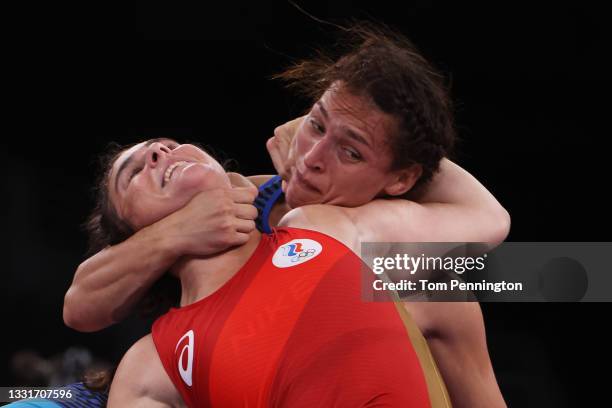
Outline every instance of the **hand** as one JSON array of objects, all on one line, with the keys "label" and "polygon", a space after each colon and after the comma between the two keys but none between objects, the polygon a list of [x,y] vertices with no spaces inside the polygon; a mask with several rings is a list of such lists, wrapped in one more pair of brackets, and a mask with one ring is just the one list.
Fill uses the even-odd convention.
[{"label": "hand", "polygon": [[208,256],[247,242],[250,234],[256,228],[254,221],[258,215],[257,210],[252,204],[257,195],[257,190],[254,185],[241,176],[234,173],[229,177],[234,187],[214,189],[197,194],[186,206],[152,225],[152,234],[161,234],[167,239],[172,251],[177,255]]},{"label": "hand", "polygon": [[276,128],[274,132],[274,136],[267,141],[266,145],[274,166],[276,170],[283,180],[283,186],[290,177],[292,168],[295,162],[294,152],[292,148],[293,144],[293,139],[299,127],[302,123],[305,117],[300,117],[284,124]]}]

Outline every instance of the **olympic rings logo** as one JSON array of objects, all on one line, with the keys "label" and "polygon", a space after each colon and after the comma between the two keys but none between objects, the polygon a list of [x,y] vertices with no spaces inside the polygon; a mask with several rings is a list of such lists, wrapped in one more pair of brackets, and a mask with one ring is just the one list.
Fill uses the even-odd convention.
[{"label": "olympic rings logo", "polygon": [[314,249],[309,249],[299,253],[295,256],[291,258],[291,262],[297,262],[302,260],[299,258],[306,258],[312,256],[316,253],[316,250]]}]

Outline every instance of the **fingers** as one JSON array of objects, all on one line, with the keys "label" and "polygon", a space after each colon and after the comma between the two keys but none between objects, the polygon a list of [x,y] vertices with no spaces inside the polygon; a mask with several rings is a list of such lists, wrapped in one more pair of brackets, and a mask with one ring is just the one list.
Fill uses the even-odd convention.
[{"label": "fingers", "polygon": [[302,116],[292,120],[286,123],[275,128],[274,132],[275,136],[284,137],[292,138],[300,125],[306,116]]},{"label": "fingers", "polygon": [[233,245],[237,245],[236,246],[245,244],[249,241],[250,237],[248,233],[237,232],[235,235],[235,241]]},{"label": "fingers", "polygon": [[233,187],[237,188],[248,187],[254,186],[252,182],[247,178],[240,174],[235,172],[228,172],[227,175]]},{"label": "fingers", "polygon": [[273,137],[267,140],[266,146],[274,167],[279,175],[280,174],[282,177],[285,171],[285,164],[284,155],[279,147],[278,141],[276,137]]},{"label": "fingers", "polygon": [[228,172],[227,174],[233,187],[229,194],[235,202],[252,203],[256,197],[258,193],[257,187],[248,179],[242,175],[238,173],[232,172]]},{"label": "fingers", "polygon": [[293,158],[292,150],[293,140],[298,129],[305,117],[300,117],[275,128],[274,133],[274,137],[270,138],[266,143],[267,149],[276,170],[281,177],[286,180],[289,175],[288,170],[292,165],[294,157]]},{"label": "fingers", "polygon": [[234,213],[237,218],[245,220],[253,220],[257,218],[258,214],[256,207],[249,203],[247,204],[239,204],[235,203],[233,209],[234,207]]},{"label": "fingers", "polygon": [[256,197],[257,197],[258,191],[256,187],[252,186],[252,187],[237,188],[239,187],[234,188],[229,191],[229,196],[231,200],[235,203],[246,204],[252,204]]},{"label": "fingers", "polygon": [[276,149],[277,147],[276,142],[276,138],[275,136],[271,136],[266,142],[266,147],[269,152]]},{"label": "fingers", "polygon": [[247,234],[255,230],[256,226],[255,222],[252,220],[247,220],[239,219],[237,220],[236,221],[236,231],[239,233],[243,233]]}]

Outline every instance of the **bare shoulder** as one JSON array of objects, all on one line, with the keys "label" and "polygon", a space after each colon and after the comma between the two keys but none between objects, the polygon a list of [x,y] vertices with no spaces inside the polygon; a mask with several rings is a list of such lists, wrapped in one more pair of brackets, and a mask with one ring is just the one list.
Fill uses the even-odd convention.
[{"label": "bare shoulder", "polygon": [[356,252],[360,241],[356,225],[347,208],[330,205],[320,204],[308,205],[293,209],[286,214],[280,221],[278,225],[313,230],[329,235],[341,242]]},{"label": "bare shoulder", "polygon": [[108,404],[110,408],[123,406],[140,407],[185,407],[178,392],[167,375],[160,360],[153,342],[152,336],[149,334],[138,341],[126,352],[118,367],[111,387]]},{"label": "bare shoulder", "polygon": [[351,208],[346,209],[349,217],[353,219],[363,241],[419,241],[423,237],[420,221],[426,218],[424,213],[426,208],[418,203],[404,199],[376,199],[368,203],[359,207]]}]

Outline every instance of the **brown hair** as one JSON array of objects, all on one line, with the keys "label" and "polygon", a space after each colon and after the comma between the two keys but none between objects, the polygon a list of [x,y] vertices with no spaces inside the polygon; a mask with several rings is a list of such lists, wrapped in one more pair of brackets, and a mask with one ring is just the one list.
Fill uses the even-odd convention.
[{"label": "brown hair", "polygon": [[[93,190],[95,206],[84,225],[89,241],[87,256],[91,256],[108,246],[117,244],[129,238],[135,231],[123,220],[118,215],[108,196],[109,180],[110,173],[113,165],[121,153],[135,145],[122,146],[112,142],[107,149],[106,153],[100,156],[98,177]],[[165,273],[159,280],[154,283],[137,308],[140,314],[148,317],[166,312],[169,307],[177,305],[180,298],[180,285],[176,278]]]},{"label": "brown hair", "polygon": [[384,26],[367,23],[355,23],[341,34],[340,48],[348,49],[341,57],[336,59],[321,51],[313,58],[299,62],[274,77],[286,81],[288,88],[296,90],[313,101],[318,100],[333,83],[340,82],[353,94],[367,97],[380,110],[395,117],[398,122],[397,130],[390,135],[388,143],[393,156],[391,170],[405,169],[414,164],[421,164],[423,171],[417,185],[427,183],[439,167],[440,160],[451,153],[456,136],[453,124],[452,104],[441,74],[433,68],[408,39]]},{"label": "brown hair", "polygon": [[[108,194],[110,173],[113,165],[121,153],[136,145],[136,143],[123,146],[116,143],[109,143],[105,153],[100,156],[98,162],[98,175],[93,189],[94,201],[94,208],[83,225],[84,229],[88,235],[89,241],[87,256],[91,256],[108,246],[115,245],[127,239],[136,232],[130,225],[120,218],[111,202]],[[179,280],[167,273],[154,283],[136,309],[141,316],[150,317],[157,316],[165,312],[171,307],[178,306],[181,292]],[[209,146],[205,147],[197,143],[190,143],[207,152],[211,157],[223,157],[221,165],[226,171],[237,167],[236,161],[227,157],[225,153]],[[173,140],[168,138],[148,139],[147,143],[162,140]]]},{"label": "brown hair", "polygon": [[127,223],[121,220],[110,201],[108,193],[109,178],[113,163],[117,160],[120,154],[134,145],[124,146],[114,143],[110,143],[105,152],[98,160],[99,171],[92,191],[94,196],[94,207],[87,220],[83,225],[89,240],[87,256],[91,256],[110,245],[114,245],[125,240],[135,232]]},{"label": "brown hair", "polygon": [[[89,241],[87,256],[91,256],[110,245],[115,245],[129,238],[135,231],[124,221],[120,218],[110,200],[108,192],[110,172],[113,165],[121,153],[135,145],[122,146],[115,143],[110,143],[104,154],[100,156],[98,163],[99,169],[93,191],[95,206],[83,226],[88,235]],[[166,312],[169,307],[177,305],[180,298],[180,286],[178,280],[168,274],[164,274],[160,279],[153,284],[137,308],[140,315],[150,317]],[[93,391],[103,392],[108,391],[116,368],[108,370],[102,370],[96,369],[90,370],[84,374],[83,382],[86,387]]]}]

